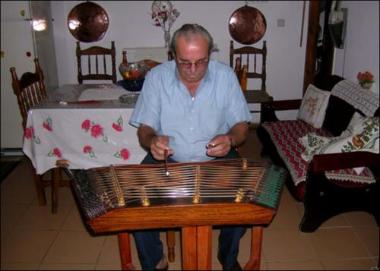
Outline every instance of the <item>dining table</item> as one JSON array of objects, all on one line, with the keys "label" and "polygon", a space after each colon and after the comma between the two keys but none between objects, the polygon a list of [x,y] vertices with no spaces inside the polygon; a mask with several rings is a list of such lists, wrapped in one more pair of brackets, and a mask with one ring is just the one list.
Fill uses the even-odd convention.
[{"label": "dining table", "polygon": [[24,132],[23,151],[33,164],[37,174],[43,174],[49,170],[56,167],[57,160],[68,160],[68,169],[86,169],[113,165],[134,164],[139,164],[147,153],[139,144],[136,128],[128,124],[130,118],[139,93],[128,91],[117,84],[66,84],[48,93],[48,99],[28,111],[26,128]]}]

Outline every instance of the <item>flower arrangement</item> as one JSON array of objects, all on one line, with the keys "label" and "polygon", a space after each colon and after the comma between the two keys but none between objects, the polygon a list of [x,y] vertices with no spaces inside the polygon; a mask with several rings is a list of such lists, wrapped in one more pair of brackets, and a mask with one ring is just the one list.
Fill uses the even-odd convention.
[{"label": "flower arrangement", "polygon": [[366,72],[360,72],[357,74],[357,78],[359,82],[360,85],[364,88],[370,88],[372,84],[374,81],[374,76],[368,71],[364,71]]},{"label": "flower arrangement", "polygon": [[153,1],[151,9],[152,11],[152,19],[154,23],[155,26],[158,26],[162,28],[164,32],[165,46],[167,48],[169,47],[170,35],[170,31],[172,26],[176,19],[180,14],[180,12],[176,9],[175,9],[170,1]]}]

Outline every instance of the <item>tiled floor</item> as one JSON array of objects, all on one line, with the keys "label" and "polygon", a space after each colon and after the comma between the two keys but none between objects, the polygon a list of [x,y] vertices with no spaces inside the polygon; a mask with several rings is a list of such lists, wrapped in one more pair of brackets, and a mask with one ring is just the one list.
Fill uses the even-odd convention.
[{"label": "tiled floor", "polygon": [[[50,206],[38,206],[33,182],[31,176],[31,166],[26,157],[1,185],[1,269],[64,270],[120,270],[120,262],[116,235],[92,236],[86,231],[69,188],[61,188],[58,214],[53,215],[50,211]],[[278,211],[271,225],[264,230],[261,269],[268,270],[290,269],[311,270],[330,270],[334,269],[349,270],[367,270],[374,269],[378,261],[379,249],[379,230],[373,217],[365,213],[355,212],[340,215],[328,221],[314,233],[303,233],[298,230],[298,224],[301,219],[303,211],[303,205],[295,201],[285,187],[283,191]],[[250,235],[249,230],[242,239],[240,247],[239,261],[244,264],[248,258]],[[249,142],[254,142],[244,147],[242,152],[247,156],[258,157],[260,148],[253,133]],[[177,270],[181,269],[180,258],[180,245],[179,234],[177,232],[176,261],[170,264],[169,270]],[[213,251],[213,269],[220,270],[220,266]],[[136,255],[135,248],[133,243],[133,258],[136,266],[140,268]],[[214,246],[215,248],[218,231],[214,229]]]}]

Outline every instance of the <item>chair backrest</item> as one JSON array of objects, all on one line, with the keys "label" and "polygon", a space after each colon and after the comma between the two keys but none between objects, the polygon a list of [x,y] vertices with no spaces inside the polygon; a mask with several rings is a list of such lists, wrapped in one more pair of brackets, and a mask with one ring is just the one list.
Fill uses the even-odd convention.
[{"label": "chair backrest", "polygon": [[34,59],[35,67],[35,73],[27,72],[23,74],[20,79],[18,77],[16,73],[16,69],[13,67],[10,68],[12,79],[12,86],[14,93],[17,97],[19,108],[22,118],[22,125],[25,130],[27,118],[27,114],[29,109],[47,98],[46,88],[45,88],[43,72],[40,66],[37,58]]},{"label": "chair backrest", "polygon": [[[250,46],[245,46],[238,48],[234,48],[233,42],[231,39],[230,44],[230,65],[235,71],[241,84],[242,89],[246,91],[245,86],[242,85],[243,77],[247,76],[246,79],[261,79],[261,84],[260,88],[255,88],[255,90],[259,90],[266,91],[266,60],[267,52],[266,41],[263,41],[263,48],[258,48]],[[244,70],[247,72],[244,74]]]},{"label": "chair backrest", "polygon": [[[81,85],[84,80],[112,80],[113,84],[117,82],[116,67],[115,59],[116,53],[114,41],[111,41],[111,48],[106,48],[98,46],[93,46],[86,49],[81,49],[79,40],[76,47],[76,52],[78,72],[78,81]],[[84,66],[87,66],[86,74],[84,74]],[[111,68],[107,71],[107,69],[111,64]]]}]

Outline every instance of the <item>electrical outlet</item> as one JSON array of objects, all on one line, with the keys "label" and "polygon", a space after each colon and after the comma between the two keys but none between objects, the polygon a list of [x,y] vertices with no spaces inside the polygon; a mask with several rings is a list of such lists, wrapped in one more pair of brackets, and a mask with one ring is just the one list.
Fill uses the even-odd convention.
[{"label": "electrical outlet", "polygon": [[284,27],[285,25],[285,19],[277,19],[277,26],[280,27]]}]

